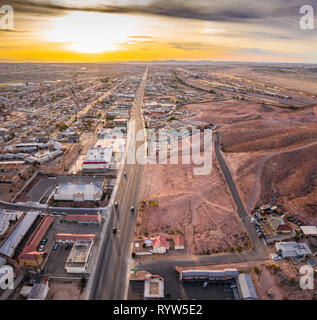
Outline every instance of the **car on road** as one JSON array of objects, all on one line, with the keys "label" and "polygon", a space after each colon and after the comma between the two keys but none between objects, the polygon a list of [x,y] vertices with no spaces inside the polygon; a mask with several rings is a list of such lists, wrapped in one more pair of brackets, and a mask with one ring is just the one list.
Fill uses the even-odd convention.
[{"label": "car on road", "polygon": [[131,208],[132,215],[135,211],[135,209],[133,205]]},{"label": "car on road", "polygon": [[117,232],[117,228],[115,226],[113,229],[113,234],[116,234]]},{"label": "car on road", "polygon": [[53,250],[56,251],[59,245],[58,243],[55,243],[53,247]]},{"label": "car on road", "polygon": [[42,245],[44,244],[40,245],[39,250],[39,252],[42,252],[44,249],[44,245]]},{"label": "car on road", "polygon": [[276,254],[270,254],[270,257],[275,261],[281,260],[283,258],[281,257]]}]

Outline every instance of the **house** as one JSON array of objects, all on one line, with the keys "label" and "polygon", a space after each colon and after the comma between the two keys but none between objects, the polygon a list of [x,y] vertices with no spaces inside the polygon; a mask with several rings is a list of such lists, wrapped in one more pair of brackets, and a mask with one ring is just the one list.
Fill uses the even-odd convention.
[{"label": "house", "polygon": [[317,235],[317,227],[315,226],[301,226],[300,228],[304,235],[307,236],[312,236],[316,237]]},{"label": "house", "polygon": [[185,249],[185,245],[184,238],[182,235],[178,234],[176,235],[175,235],[173,239],[174,241],[174,246],[175,250],[183,250]]},{"label": "house", "polygon": [[292,230],[291,226],[288,223],[288,222],[283,219],[279,217],[272,216],[267,219],[267,220],[275,233],[290,233]]},{"label": "house", "polygon": [[312,253],[310,249],[306,243],[288,242],[279,242],[274,245],[278,254],[284,258],[290,257],[295,258],[300,258],[309,255],[313,254]]},{"label": "house", "polygon": [[137,256],[152,255],[152,253],[150,249],[152,246],[152,242],[149,240],[143,239],[139,239],[134,241],[133,246],[132,254],[136,255]]},{"label": "house", "polygon": [[169,250],[170,246],[169,242],[167,241],[166,237],[159,235],[159,236],[152,238],[151,237],[152,242],[153,250],[152,248],[152,253],[159,253],[161,254],[166,253],[167,250]]}]

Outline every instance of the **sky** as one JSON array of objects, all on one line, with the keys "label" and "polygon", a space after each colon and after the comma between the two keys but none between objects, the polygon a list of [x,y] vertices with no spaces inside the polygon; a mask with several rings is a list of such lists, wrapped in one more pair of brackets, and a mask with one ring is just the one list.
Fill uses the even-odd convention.
[{"label": "sky", "polygon": [[[190,0],[52,0],[5,0],[0,4],[12,5],[14,12],[14,30],[0,30],[0,62],[87,62],[173,60],[195,61],[200,60],[223,61],[288,62],[317,63],[317,0]],[[301,15],[298,11],[302,5],[311,5],[315,10],[315,30],[302,30],[299,25]]]}]

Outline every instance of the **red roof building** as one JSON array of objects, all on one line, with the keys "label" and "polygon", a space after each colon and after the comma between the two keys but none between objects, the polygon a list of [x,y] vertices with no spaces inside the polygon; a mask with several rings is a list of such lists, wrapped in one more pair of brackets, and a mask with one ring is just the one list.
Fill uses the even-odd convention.
[{"label": "red roof building", "polygon": [[185,244],[184,237],[182,235],[178,234],[176,235],[175,235],[173,239],[174,241],[175,250],[181,250],[185,248]]},{"label": "red roof building", "polygon": [[58,242],[68,242],[73,243],[77,241],[93,241],[95,237],[95,234],[78,234],[62,233],[58,233],[57,235],[56,233],[55,240]]},{"label": "red roof building", "polygon": [[66,222],[85,223],[94,223],[99,224],[101,221],[101,216],[100,214],[86,215],[88,214],[82,215],[68,214],[65,216],[65,220]]},{"label": "red roof building", "polygon": [[[39,225],[35,230],[24,247],[21,253],[18,258],[19,262],[25,265],[32,266],[37,266],[42,260],[42,252],[37,251],[37,247],[51,225],[55,217],[51,216],[45,216],[41,223]],[[36,264],[33,264],[35,260]]]}]

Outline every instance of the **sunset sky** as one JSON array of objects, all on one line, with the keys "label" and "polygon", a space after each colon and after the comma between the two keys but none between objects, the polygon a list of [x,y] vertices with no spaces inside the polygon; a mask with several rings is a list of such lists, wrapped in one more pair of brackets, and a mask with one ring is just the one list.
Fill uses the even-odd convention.
[{"label": "sunset sky", "polygon": [[311,4],[315,9],[315,21],[317,14],[317,0],[265,0],[261,1],[249,0],[159,0],[121,0],[117,1],[103,0],[7,0],[1,4],[11,5],[14,10],[14,30],[0,31],[0,62],[89,62],[143,60],[214,60],[292,62],[310,62],[317,63],[317,22],[315,30],[301,30],[299,26],[300,15],[299,8],[303,5]]}]

